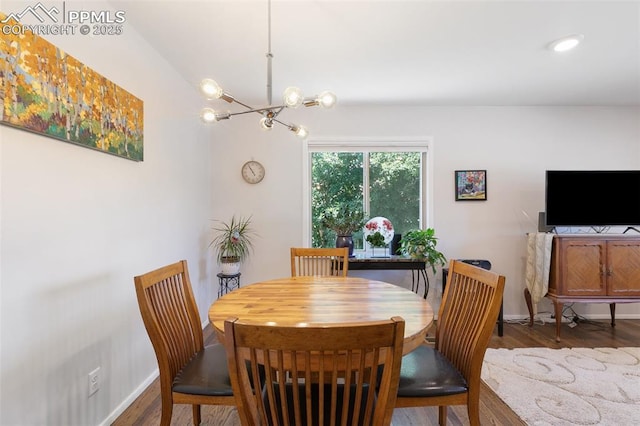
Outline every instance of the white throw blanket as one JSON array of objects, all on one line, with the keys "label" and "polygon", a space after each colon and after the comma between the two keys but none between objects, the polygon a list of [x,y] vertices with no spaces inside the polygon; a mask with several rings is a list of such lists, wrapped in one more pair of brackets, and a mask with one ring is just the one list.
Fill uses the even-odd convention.
[{"label": "white throw blanket", "polygon": [[527,259],[525,275],[525,281],[532,298],[532,303],[537,304],[546,294],[548,290],[549,274],[550,268],[553,234],[547,233],[529,233],[527,243]]}]

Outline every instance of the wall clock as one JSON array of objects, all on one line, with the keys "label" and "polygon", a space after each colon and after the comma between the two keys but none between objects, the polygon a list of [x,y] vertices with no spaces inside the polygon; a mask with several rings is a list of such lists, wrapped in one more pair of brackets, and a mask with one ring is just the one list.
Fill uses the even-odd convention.
[{"label": "wall clock", "polygon": [[248,183],[252,184],[256,184],[262,181],[265,175],[265,168],[260,162],[251,160],[245,163],[242,167],[241,171],[243,179]]}]

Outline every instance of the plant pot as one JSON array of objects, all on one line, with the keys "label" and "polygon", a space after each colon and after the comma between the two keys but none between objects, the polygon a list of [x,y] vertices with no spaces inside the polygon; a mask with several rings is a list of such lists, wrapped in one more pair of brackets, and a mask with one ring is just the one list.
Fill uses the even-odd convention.
[{"label": "plant pot", "polygon": [[354,247],[354,245],[352,235],[338,235],[336,239],[336,244],[335,244],[337,248],[346,247],[348,247],[349,251],[348,250],[349,256],[349,257],[353,257]]},{"label": "plant pot", "polygon": [[388,258],[390,257],[387,252],[387,247],[379,247],[371,246],[372,252],[371,258]]},{"label": "plant pot", "polygon": [[240,262],[223,262],[221,263],[222,273],[224,275],[234,275],[239,273],[240,269]]}]

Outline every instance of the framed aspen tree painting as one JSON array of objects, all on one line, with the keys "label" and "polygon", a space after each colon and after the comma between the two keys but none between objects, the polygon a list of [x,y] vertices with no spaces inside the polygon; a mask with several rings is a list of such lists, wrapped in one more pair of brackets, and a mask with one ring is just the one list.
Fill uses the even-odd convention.
[{"label": "framed aspen tree painting", "polygon": [[26,29],[20,31],[20,24],[0,13],[0,21],[14,30],[0,32],[0,123],[85,147],[137,161],[143,161],[143,101],[133,95],[41,37]]}]

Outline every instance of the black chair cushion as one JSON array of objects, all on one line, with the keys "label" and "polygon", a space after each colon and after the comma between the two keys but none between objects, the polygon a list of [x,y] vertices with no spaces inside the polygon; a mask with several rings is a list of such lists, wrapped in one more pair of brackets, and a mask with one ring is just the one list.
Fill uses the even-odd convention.
[{"label": "black chair cushion", "polygon": [[172,391],[188,394],[214,396],[233,396],[228,369],[225,349],[223,345],[219,344],[216,344],[206,347],[195,355],[182,369],[173,380]]},{"label": "black chair cushion", "polygon": [[468,386],[466,380],[456,368],[439,352],[429,345],[421,345],[420,347],[404,356],[402,361],[398,393],[398,397],[419,397],[442,396],[457,394],[468,391]]},{"label": "black chair cushion", "polygon": [[[324,384],[324,397],[325,399],[323,408],[324,414],[324,425],[319,425],[319,419],[317,415],[312,419],[312,424],[306,426],[322,426],[331,424],[331,384]],[[293,394],[293,384],[289,383],[286,386],[286,393],[288,413],[290,423],[295,423],[295,416]],[[343,407],[344,385],[338,385],[337,390],[336,413],[336,424],[340,424],[340,418]],[[360,405],[359,426],[364,424],[364,411],[366,407],[366,402],[369,390],[369,384],[364,384]],[[319,413],[319,384],[312,384],[311,391],[312,409],[313,413]],[[301,403],[300,410],[303,424],[306,424],[305,384],[298,384],[298,388],[300,393]],[[280,396],[279,385],[273,382],[273,387],[276,399],[276,406],[279,410],[278,417],[282,423],[282,407]],[[354,383],[351,387],[348,410],[350,418],[355,407],[356,386]],[[271,414],[270,408],[268,402],[266,387],[263,391],[263,399],[265,403],[265,410],[269,420],[268,425],[273,426],[270,418]],[[374,398],[374,407],[375,405],[375,396]]]}]

